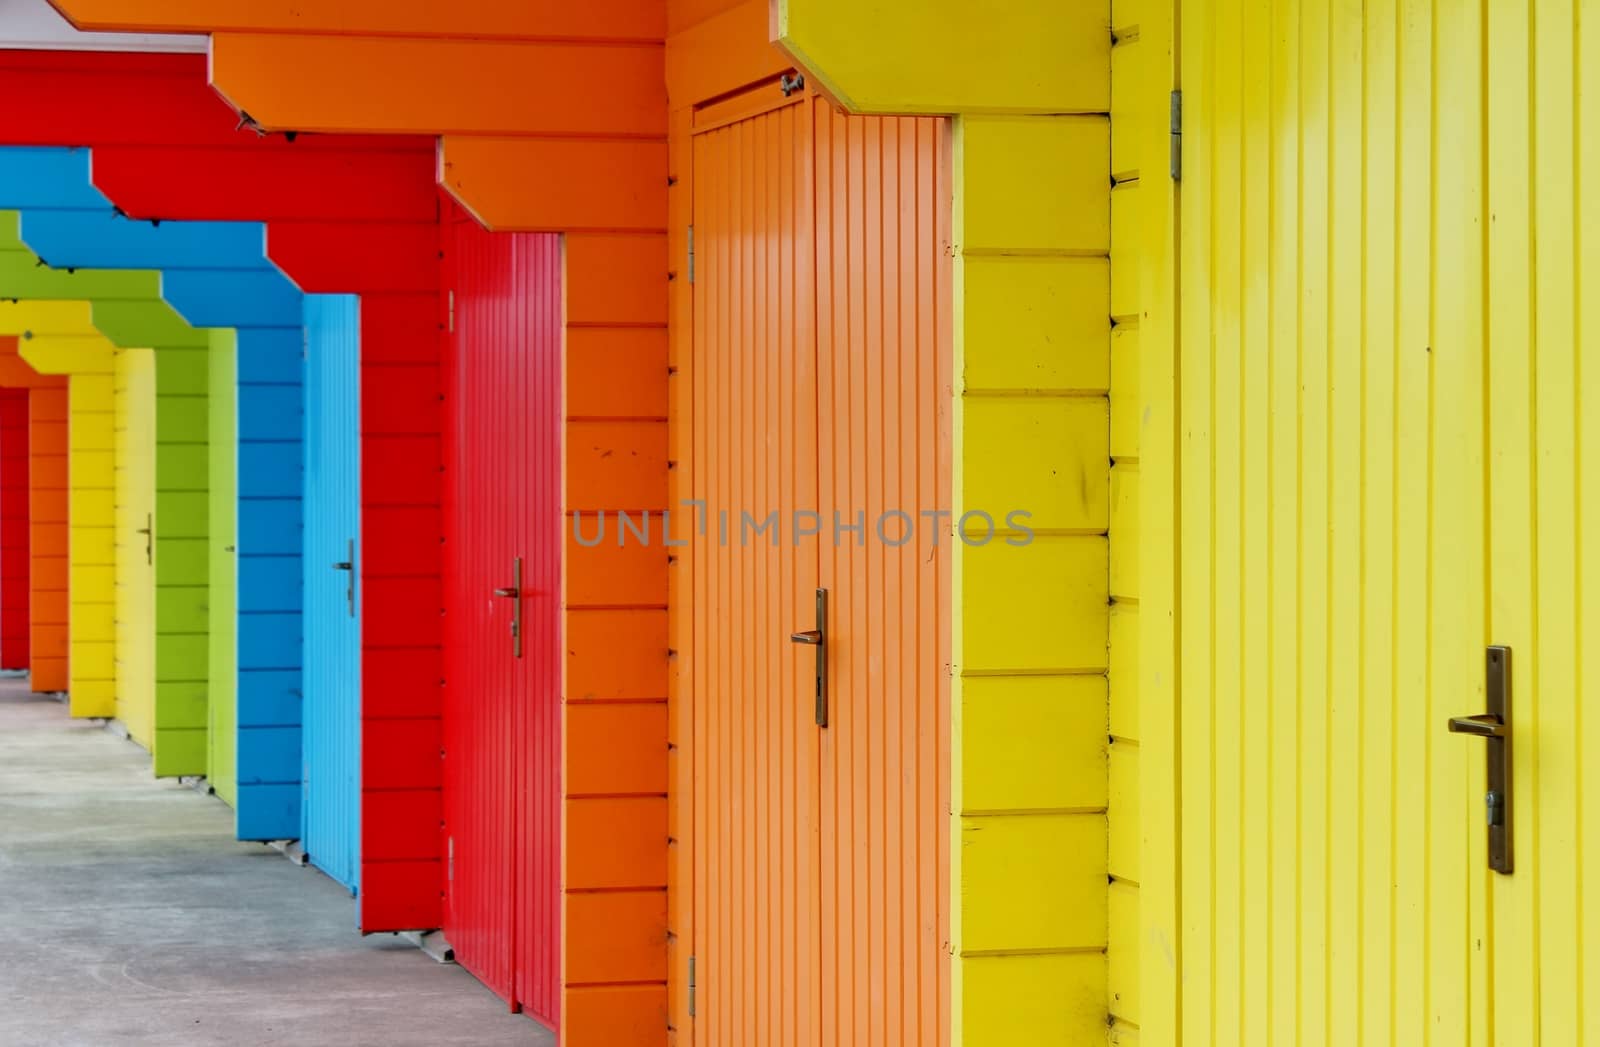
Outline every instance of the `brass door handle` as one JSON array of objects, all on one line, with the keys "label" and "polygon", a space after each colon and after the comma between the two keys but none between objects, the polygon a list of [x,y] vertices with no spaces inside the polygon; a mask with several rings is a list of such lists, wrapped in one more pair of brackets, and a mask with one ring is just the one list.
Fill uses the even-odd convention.
[{"label": "brass door handle", "polygon": [[1510,647],[1490,646],[1486,652],[1485,692],[1489,709],[1487,713],[1450,718],[1447,725],[1450,732],[1484,738],[1486,742],[1486,769],[1487,791],[1485,797],[1488,840],[1488,861],[1491,869],[1503,873],[1513,872],[1512,823],[1512,776]]},{"label": "brass door handle", "polygon": [[819,587],[815,592],[815,629],[791,632],[790,639],[792,643],[815,647],[815,697],[814,719],[817,726],[827,728],[829,720],[829,708],[827,682],[827,638],[828,616],[828,590]]}]

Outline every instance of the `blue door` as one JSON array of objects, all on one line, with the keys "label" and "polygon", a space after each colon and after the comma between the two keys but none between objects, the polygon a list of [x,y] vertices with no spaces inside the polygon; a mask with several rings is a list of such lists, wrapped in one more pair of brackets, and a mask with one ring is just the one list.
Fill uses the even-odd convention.
[{"label": "blue door", "polygon": [[360,782],[360,695],[361,691],[359,549],[360,460],[359,449],[359,298],[348,295],[309,295],[304,306],[306,335],[304,621],[302,844],[313,863],[352,892],[358,891]]}]

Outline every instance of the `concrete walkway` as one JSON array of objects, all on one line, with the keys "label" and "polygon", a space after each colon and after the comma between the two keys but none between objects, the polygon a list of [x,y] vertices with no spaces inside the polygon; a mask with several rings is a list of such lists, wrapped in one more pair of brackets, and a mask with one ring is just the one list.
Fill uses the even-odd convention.
[{"label": "concrete walkway", "polygon": [[8,1047],[107,1047],[111,1045],[460,1045],[552,1044],[548,1032],[507,1007],[460,967],[439,965],[402,940],[388,934],[363,939],[353,928],[353,902],[343,890],[314,869],[296,867],[268,847],[233,841],[231,813],[221,802],[177,783],[152,779],[144,751],[90,723],[71,721],[62,703],[30,695],[19,680],[0,680],[0,1043]]}]

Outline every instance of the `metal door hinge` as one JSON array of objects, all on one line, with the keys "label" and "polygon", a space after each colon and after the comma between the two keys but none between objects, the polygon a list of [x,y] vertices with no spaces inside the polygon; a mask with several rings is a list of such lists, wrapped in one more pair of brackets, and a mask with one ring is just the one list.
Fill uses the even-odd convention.
[{"label": "metal door hinge", "polygon": [[696,958],[691,955],[688,959],[687,994],[687,1007],[689,1016],[694,1017],[696,1013]]},{"label": "metal door hinge", "polygon": [[695,283],[695,244],[694,227],[691,223],[687,228],[687,279],[690,284]]},{"label": "metal door hinge", "polygon": [[455,295],[453,290],[447,291],[447,331],[454,334],[455,328]]},{"label": "metal door hinge", "polygon": [[1169,167],[1171,179],[1180,182],[1182,174],[1182,94],[1180,90],[1171,91],[1169,106],[1169,134],[1170,140]]}]

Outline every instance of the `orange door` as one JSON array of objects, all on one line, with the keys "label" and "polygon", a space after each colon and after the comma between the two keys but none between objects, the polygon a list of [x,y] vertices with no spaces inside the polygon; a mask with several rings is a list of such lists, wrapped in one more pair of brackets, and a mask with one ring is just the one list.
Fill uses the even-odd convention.
[{"label": "orange door", "polygon": [[811,196],[811,109],[796,103],[701,134],[695,141],[695,340],[694,345],[696,498],[704,503],[696,549],[694,683],[695,783],[697,1041],[702,1044],[779,1046],[816,1043],[818,911],[818,733],[812,718],[813,672],[790,648],[788,632],[809,627],[818,575],[816,544],[740,540],[747,513],[754,527],[776,510],[781,521],[817,506],[816,397]]},{"label": "orange door", "polygon": [[[690,690],[694,737],[695,1043],[703,1045],[939,1044],[947,1038],[947,795],[948,536],[919,514],[948,504],[948,288],[943,229],[950,202],[942,121],[849,118],[802,94],[786,100],[775,82],[699,111],[694,148],[693,494],[697,507]],[[791,633],[815,628],[817,588],[828,589],[826,725],[819,724],[814,647],[791,643]]]}]

